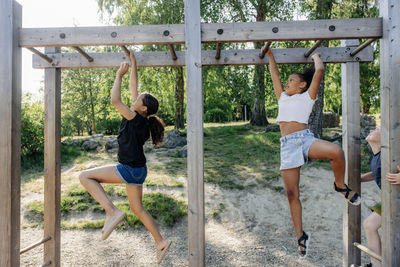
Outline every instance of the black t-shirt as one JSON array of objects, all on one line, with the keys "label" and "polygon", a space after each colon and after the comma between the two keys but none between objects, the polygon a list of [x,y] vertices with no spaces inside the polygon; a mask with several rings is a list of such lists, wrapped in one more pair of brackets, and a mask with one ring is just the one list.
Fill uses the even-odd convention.
[{"label": "black t-shirt", "polygon": [[150,135],[148,124],[148,120],[135,111],[137,115],[131,120],[123,119],[120,125],[118,137],[118,142],[119,146],[118,153],[118,161],[123,164],[128,165],[134,168],[143,167],[146,165],[146,159],[143,150],[143,146],[145,142],[149,139]]},{"label": "black t-shirt", "polygon": [[379,188],[381,188],[381,161],[380,152],[376,153],[378,154],[372,155],[371,154],[370,161],[370,168],[374,179]]}]

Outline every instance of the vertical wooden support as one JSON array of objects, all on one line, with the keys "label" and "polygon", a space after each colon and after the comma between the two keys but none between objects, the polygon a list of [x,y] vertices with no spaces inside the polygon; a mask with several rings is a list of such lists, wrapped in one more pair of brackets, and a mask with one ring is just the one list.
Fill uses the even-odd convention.
[{"label": "vertical wooden support", "polygon": [[0,50],[2,54],[0,62],[0,113],[2,117],[0,121],[0,231],[0,266],[9,267],[20,266],[19,254],[20,246],[20,160],[21,134],[21,68],[22,62],[21,49],[18,45],[18,29],[22,27],[22,8],[16,1],[10,0],[0,1]]},{"label": "vertical wooden support", "polygon": [[187,101],[188,132],[187,130],[188,147],[188,237],[189,266],[205,266],[205,255],[204,202],[204,170],[203,147],[203,101],[202,78],[201,45],[200,3],[200,0],[185,0],[185,34],[187,51],[186,52]]},{"label": "vertical wooden support", "polygon": [[[44,136],[45,140],[44,149],[44,230],[44,236],[50,236],[53,238],[44,244],[44,262],[51,260],[51,266],[60,266],[60,194],[61,190],[60,175],[61,155],[60,151],[61,145],[61,122],[61,68],[45,68],[45,129]],[[45,48],[45,54],[60,53],[60,48]]]},{"label": "vertical wooden support", "polygon": [[[342,92],[343,148],[346,160],[346,166],[345,183],[352,189],[361,194],[360,173],[361,164],[360,161],[360,74],[358,61],[341,64],[342,80]],[[361,252],[352,244],[356,242],[360,243],[361,237],[361,206],[354,206],[346,201],[343,219],[343,266],[347,267],[353,264],[361,265]],[[350,47],[349,52],[358,46],[358,40],[346,40],[342,42],[342,46]]]},{"label": "vertical wooden support", "polygon": [[388,172],[397,172],[396,166],[400,164],[400,106],[399,104],[400,96],[400,18],[398,15],[400,4],[398,0],[380,0],[380,15],[383,20],[383,36],[380,42],[380,77],[381,99],[381,132],[382,136],[381,140],[382,144],[381,152],[382,174],[382,266],[389,267],[400,266],[400,185],[391,185],[387,183],[385,177]]}]

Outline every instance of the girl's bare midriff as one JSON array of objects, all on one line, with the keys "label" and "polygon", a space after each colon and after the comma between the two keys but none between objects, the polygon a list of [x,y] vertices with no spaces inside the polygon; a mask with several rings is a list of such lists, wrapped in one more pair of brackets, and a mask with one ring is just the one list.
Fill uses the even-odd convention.
[{"label": "girl's bare midriff", "polygon": [[297,122],[293,121],[287,122],[282,121],[280,122],[279,122],[281,134],[282,136],[286,136],[287,135],[295,132],[300,131],[307,129],[307,124]]}]

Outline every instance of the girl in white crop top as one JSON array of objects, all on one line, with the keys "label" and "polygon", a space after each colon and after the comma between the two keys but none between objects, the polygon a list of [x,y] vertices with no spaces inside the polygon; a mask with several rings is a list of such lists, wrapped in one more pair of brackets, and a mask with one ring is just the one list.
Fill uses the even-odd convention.
[{"label": "girl in white crop top", "polygon": [[284,88],[281,83],[278,68],[271,50],[269,49],[267,53],[269,58],[270,71],[274,89],[278,102],[279,110],[277,120],[280,126],[282,136],[281,141],[281,169],[283,181],[285,186],[289,203],[292,219],[298,242],[298,249],[301,257],[307,256],[310,236],[303,231],[302,220],[302,208],[299,196],[300,167],[306,162],[317,159],[329,159],[334,173],[334,188],[337,192],[341,192],[350,203],[354,205],[359,205],[361,201],[359,195],[353,191],[344,183],[345,169],[345,162],[344,153],[341,147],[326,141],[315,138],[307,128],[309,117],[316,99],[319,87],[324,75],[324,67],[319,53],[315,53],[312,57],[315,70],[309,69],[301,73],[295,73],[289,76]]}]

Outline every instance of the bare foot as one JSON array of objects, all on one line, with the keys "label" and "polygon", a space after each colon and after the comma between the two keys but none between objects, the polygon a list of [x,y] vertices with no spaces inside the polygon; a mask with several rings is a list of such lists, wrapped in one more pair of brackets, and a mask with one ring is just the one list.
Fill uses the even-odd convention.
[{"label": "bare foot", "polygon": [[164,241],[157,245],[156,255],[157,257],[157,263],[160,264],[168,251],[169,248],[172,242],[173,241],[165,240]]},{"label": "bare foot", "polygon": [[103,234],[102,235],[101,239],[104,240],[108,238],[108,237],[111,233],[116,227],[124,218],[126,214],[120,210],[118,209],[117,209],[111,214],[106,214],[106,219],[103,227],[101,233]]}]

